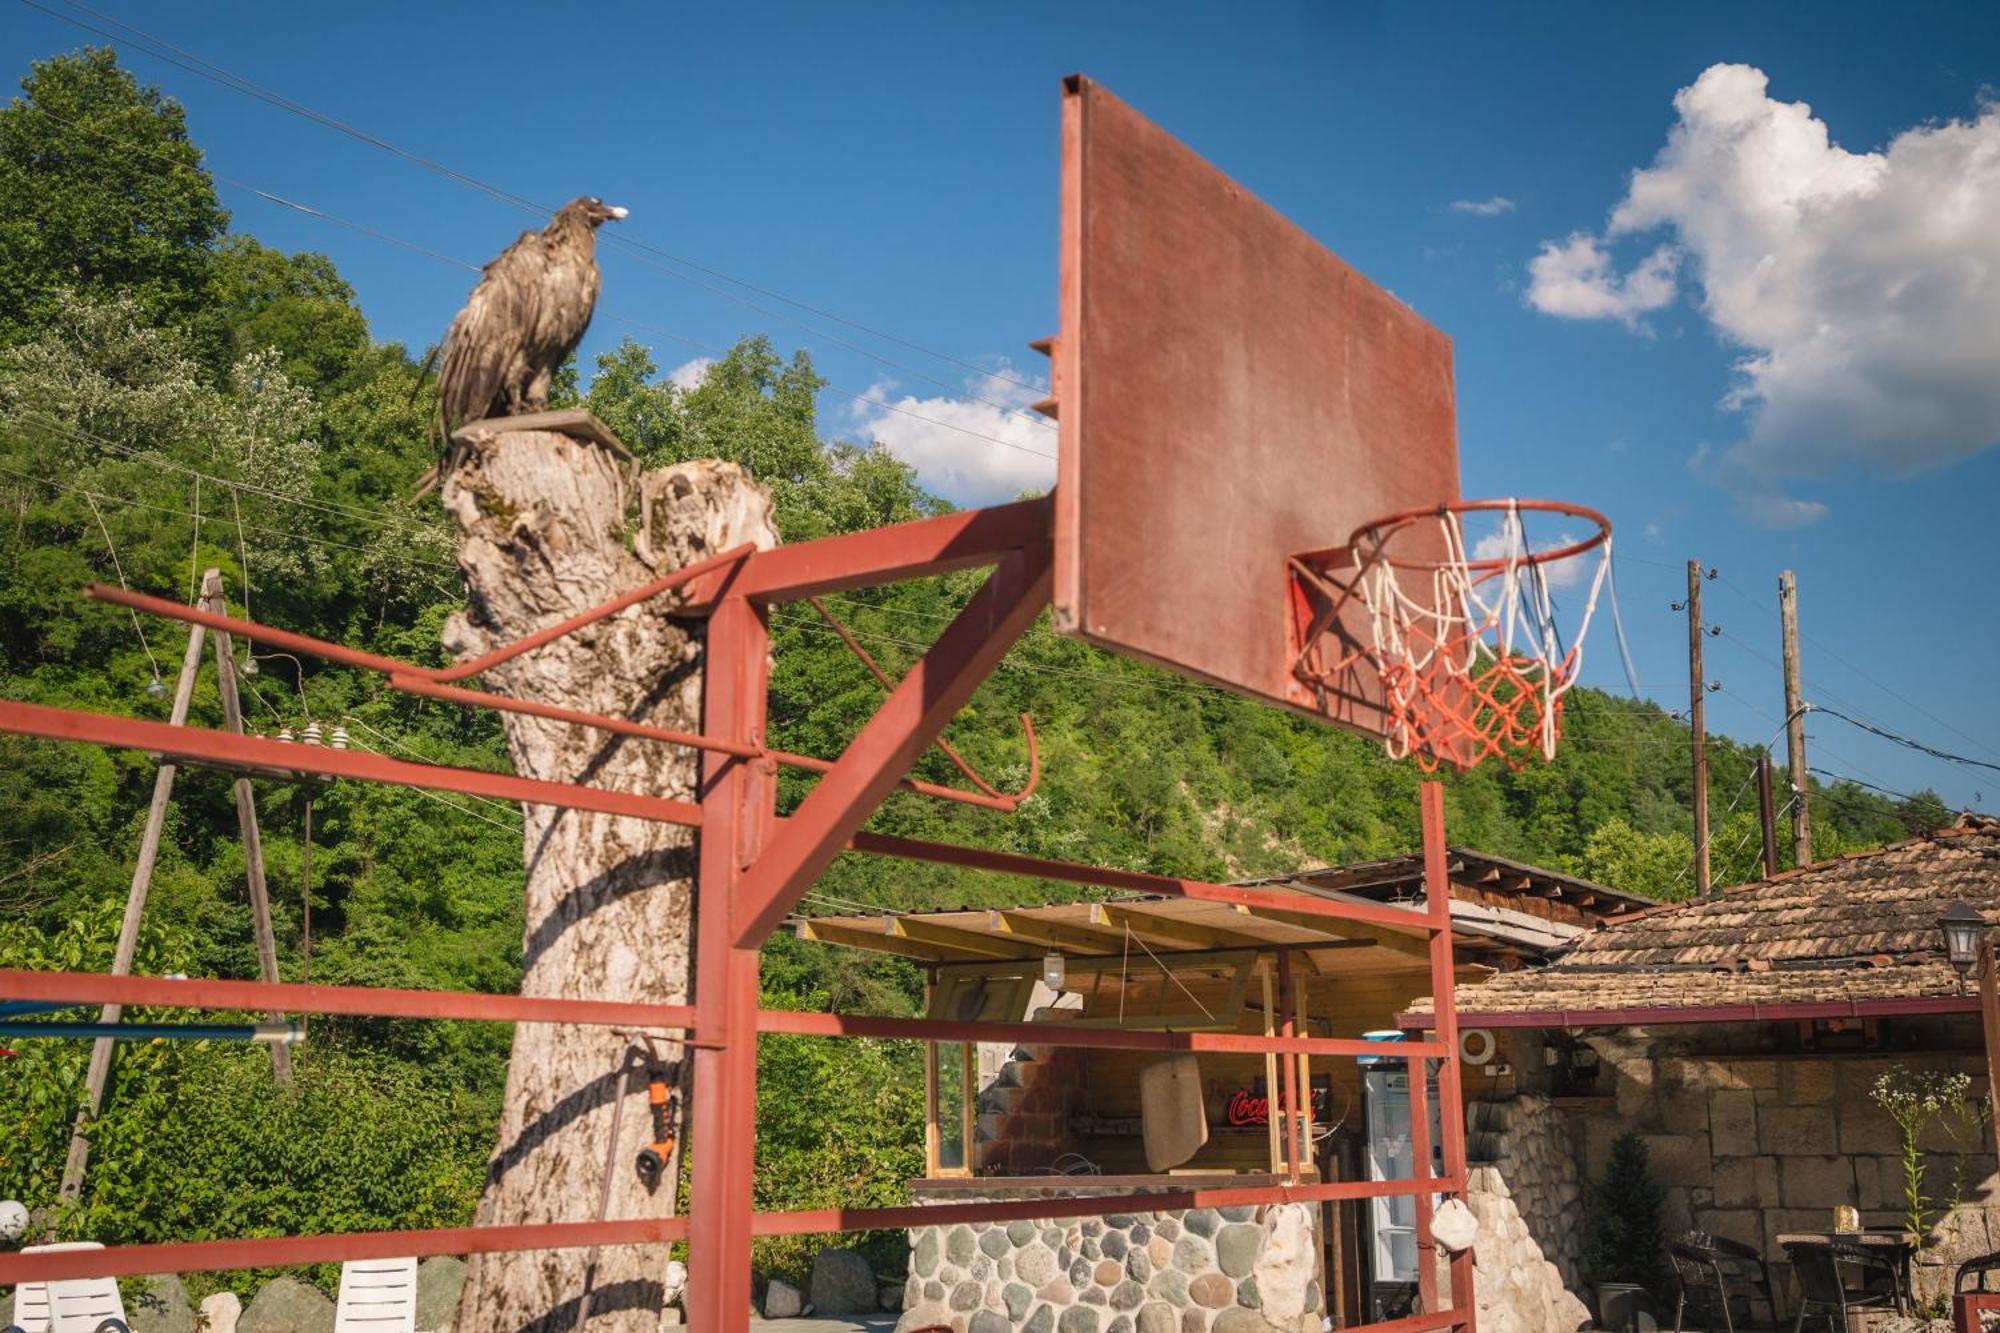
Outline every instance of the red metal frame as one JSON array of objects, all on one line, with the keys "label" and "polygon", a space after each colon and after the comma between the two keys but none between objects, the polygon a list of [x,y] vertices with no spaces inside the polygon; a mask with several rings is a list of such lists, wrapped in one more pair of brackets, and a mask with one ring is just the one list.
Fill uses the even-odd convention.
[{"label": "red metal frame", "polygon": [[[1566,1029],[1643,1025],[1651,1026],[1887,1017],[1905,1017],[1979,1013],[1982,1007],[1978,996],[1865,997],[1860,999],[1737,1004],[1514,1011],[1459,1011],[1455,1020],[1461,1027]],[[1407,1029],[1427,1029],[1433,1026],[1433,1014],[1406,1011],[1398,1016],[1398,1025]]]},{"label": "red metal frame", "polygon": [[[987,795],[906,782],[906,772],[1051,599],[1051,502],[1045,498],[766,551],[731,550],[453,669],[433,670],[119,590],[93,588],[90,595],[387,675],[393,687],[475,706],[527,712],[701,750],[703,775],[699,804],[21,703],[0,702],[0,731],[155,752],[186,761],[287,777],[312,773],[634,816],[700,828],[693,1006],[301,985],[0,971],[0,999],[607,1025],[693,1034],[691,1216],[408,1232],[136,1246],[0,1257],[0,1282],[261,1266],[379,1257],[688,1241],[690,1327],[708,1333],[747,1326],[751,1236],[1284,1202],[1414,1195],[1425,1246],[1434,1195],[1463,1193],[1465,1177],[1442,797],[1434,783],[1422,787],[1428,899],[1424,912],[1165,877],[867,833],[860,827],[897,786],[1012,809]],[[1290,1180],[1269,1186],[891,1208],[755,1213],[752,1203],[757,1037],[760,1032],[1135,1049],[1366,1056],[1407,1061],[1419,1144],[1412,1178],[1385,1182],[1299,1182],[1295,1149]],[[843,850],[1321,916],[1426,936],[1430,953],[1438,1038],[1394,1044],[1296,1036],[1288,1007],[1280,1035],[1152,1032],[758,1010],[758,950],[828,863]],[[836,760],[799,763],[823,776],[790,818],[775,817],[776,767],[802,759],[765,747],[770,604],[983,565],[994,573]],[[676,613],[708,619],[704,730],[696,736],[454,688],[450,683],[675,587],[689,590]],[[1474,1327],[1468,1254],[1452,1259],[1452,1309],[1439,1312],[1433,1266],[1422,1268],[1425,1314],[1369,1326],[1387,1333]],[[1443,1172],[1433,1175],[1425,1104],[1427,1062],[1437,1061],[1444,1117]]]},{"label": "red metal frame", "polygon": [[2000,1292],[1975,1291],[1955,1294],[1953,1301],[1953,1333],[1982,1333],[1981,1312],[2000,1312]]}]

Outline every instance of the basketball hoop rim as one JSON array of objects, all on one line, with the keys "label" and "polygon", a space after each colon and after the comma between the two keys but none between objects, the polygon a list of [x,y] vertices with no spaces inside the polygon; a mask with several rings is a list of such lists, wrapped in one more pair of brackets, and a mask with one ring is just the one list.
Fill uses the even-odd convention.
[{"label": "basketball hoop rim", "polygon": [[[1551,564],[1586,553],[1609,541],[1613,528],[1609,518],[1595,508],[1566,501],[1514,498],[1508,499],[1457,500],[1399,511],[1359,525],[1350,537],[1347,548],[1351,557],[1373,533],[1375,558],[1400,570],[1428,572],[1457,568],[1473,574],[1493,574],[1514,566]],[[1525,551],[1513,559],[1503,558],[1457,561],[1416,559],[1391,555],[1387,546],[1397,533],[1420,520],[1454,514],[1510,511],[1555,514],[1591,522],[1598,529],[1587,538],[1544,551]]]}]

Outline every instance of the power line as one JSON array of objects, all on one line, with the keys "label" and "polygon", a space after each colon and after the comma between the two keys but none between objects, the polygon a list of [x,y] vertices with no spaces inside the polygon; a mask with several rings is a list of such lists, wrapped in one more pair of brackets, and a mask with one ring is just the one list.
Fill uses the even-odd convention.
[{"label": "power line", "polygon": [[126,457],[143,461],[226,488],[233,492],[244,491],[274,500],[324,512],[337,517],[378,524],[389,524],[396,520],[378,510],[369,510],[280,491],[242,480],[219,476],[177,461],[157,450],[128,446],[43,413],[31,412],[12,418],[17,421],[27,421],[56,431],[77,442],[96,444]]},{"label": "power line", "polygon": [[1828,714],[1857,728],[1904,747],[1947,762],[1999,772],[2000,765],[1948,752],[1848,715],[1827,705],[1814,705],[1814,711]]},{"label": "power line", "polygon": [[[64,4],[124,31],[132,39],[137,39],[145,54],[417,165],[523,211],[544,216],[554,211],[543,204],[376,136],[171,43],[154,34],[74,0],[63,0]],[[875,337],[961,367],[981,376],[1039,391],[1033,383],[933,349],[648,244],[626,237],[613,237],[614,244],[648,254]],[[122,40],[102,28],[30,0],[20,2],[44,14],[115,41]],[[815,330],[816,336],[833,337]]]},{"label": "power line", "polygon": [[[211,170],[212,178],[264,200],[458,268],[482,273],[483,267],[330,212],[286,198]],[[823,388],[864,405],[876,407],[926,424],[1052,461],[1054,454],[903,407],[871,393],[856,392],[829,380],[822,380]],[[726,354],[723,349],[612,309],[606,311],[605,317],[651,334],[682,343],[716,359]],[[1047,427],[1051,424],[1044,418],[974,395],[969,399]],[[109,140],[109,134],[37,106],[42,114],[73,129]],[[183,164],[165,154],[132,145],[121,145],[130,151],[177,166]],[[907,367],[896,366],[950,389],[950,385]],[[807,332],[824,337],[808,327]],[[32,0],[21,0],[35,8]]]},{"label": "power line", "polygon": [[[193,511],[155,504],[59,481],[47,476],[26,472],[0,464],[0,473],[34,484],[47,486],[57,490],[127,506],[190,519],[198,517]],[[380,548],[357,545],[295,531],[281,531],[246,523],[245,529],[269,536],[368,554]],[[417,563],[437,568],[457,568],[446,563],[410,557]]]},{"label": "power line", "polygon": [[[1967,742],[2000,757],[1987,743],[1963,731],[1949,720],[1934,713],[1915,700],[1907,697],[1846,658],[1817,638],[1802,631],[1799,637],[1828,659],[1843,667],[1890,698],[1908,707]],[[1745,590],[1724,575],[1719,580],[1741,599],[1769,616],[1777,613],[1760,603]],[[1837,699],[1841,697],[1822,689],[1815,692]]]}]

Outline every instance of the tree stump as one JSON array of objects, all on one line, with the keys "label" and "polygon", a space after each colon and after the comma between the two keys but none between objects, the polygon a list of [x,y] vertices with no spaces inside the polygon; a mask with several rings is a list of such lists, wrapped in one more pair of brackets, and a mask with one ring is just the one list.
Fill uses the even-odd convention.
[{"label": "tree stump", "polygon": [[[459,563],[468,583],[469,606],[444,627],[444,645],[463,661],[572,616],[676,568],[745,542],[768,548],[777,542],[768,493],[733,464],[702,460],[633,476],[609,451],[558,433],[507,430],[481,435],[455,459],[440,496],[459,526]],[[686,1003],[690,1000],[694,831],[642,820],[530,805],[524,807],[525,918],[523,995]],[[621,1131],[611,1170],[608,1218],[660,1216],[673,1206],[671,1177],[648,1193],[632,1164],[651,1134],[643,1073],[627,1074],[630,1043],[602,1028],[523,1024],[515,1030],[498,1141],[477,1215],[480,1226],[592,1220],[597,1213],[614,1113]],[[702,727],[703,659],[699,629],[668,619],[679,598],[670,592],[494,668],[483,679],[496,693],[696,732]],[[622,1245],[592,1255],[583,1249],[474,1256],[454,1323],[457,1333],[656,1330],[665,1298],[666,1248]],[[514,768],[523,776],[695,801],[699,757],[683,748],[506,712],[502,715]],[[645,532],[631,528],[636,500],[644,500]],[[682,1049],[676,1040],[659,1049],[678,1065]]]}]

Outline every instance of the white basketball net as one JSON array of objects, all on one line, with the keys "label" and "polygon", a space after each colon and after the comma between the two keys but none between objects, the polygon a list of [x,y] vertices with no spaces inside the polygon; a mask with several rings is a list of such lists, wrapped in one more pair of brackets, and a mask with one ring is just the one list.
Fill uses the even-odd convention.
[{"label": "white basketball net", "polygon": [[[1610,568],[1611,538],[1557,560],[1552,552],[1576,544],[1565,538],[1538,551],[1529,545],[1520,502],[1509,499],[1499,510],[1499,529],[1483,541],[1477,557],[1468,553],[1460,512],[1448,508],[1434,517],[1362,532],[1351,549],[1356,568],[1349,590],[1366,607],[1373,663],[1382,678],[1390,717],[1384,747],[1393,758],[1413,756],[1429,770],[1441,759],[1464,769],[1491,755],[1516,766],[1529,752],[1553,759],[1560,733],[1560,700],[1574,684],[1582,662],[1582,646]],[[1576,562],[1595,560],[1581,617],[1566,646],[1557,621],[1552,570],[1569,583]],[[1393,564],[1387,546],[1405,526],[1436,522],[1445,555],[1420,567]]]}]

